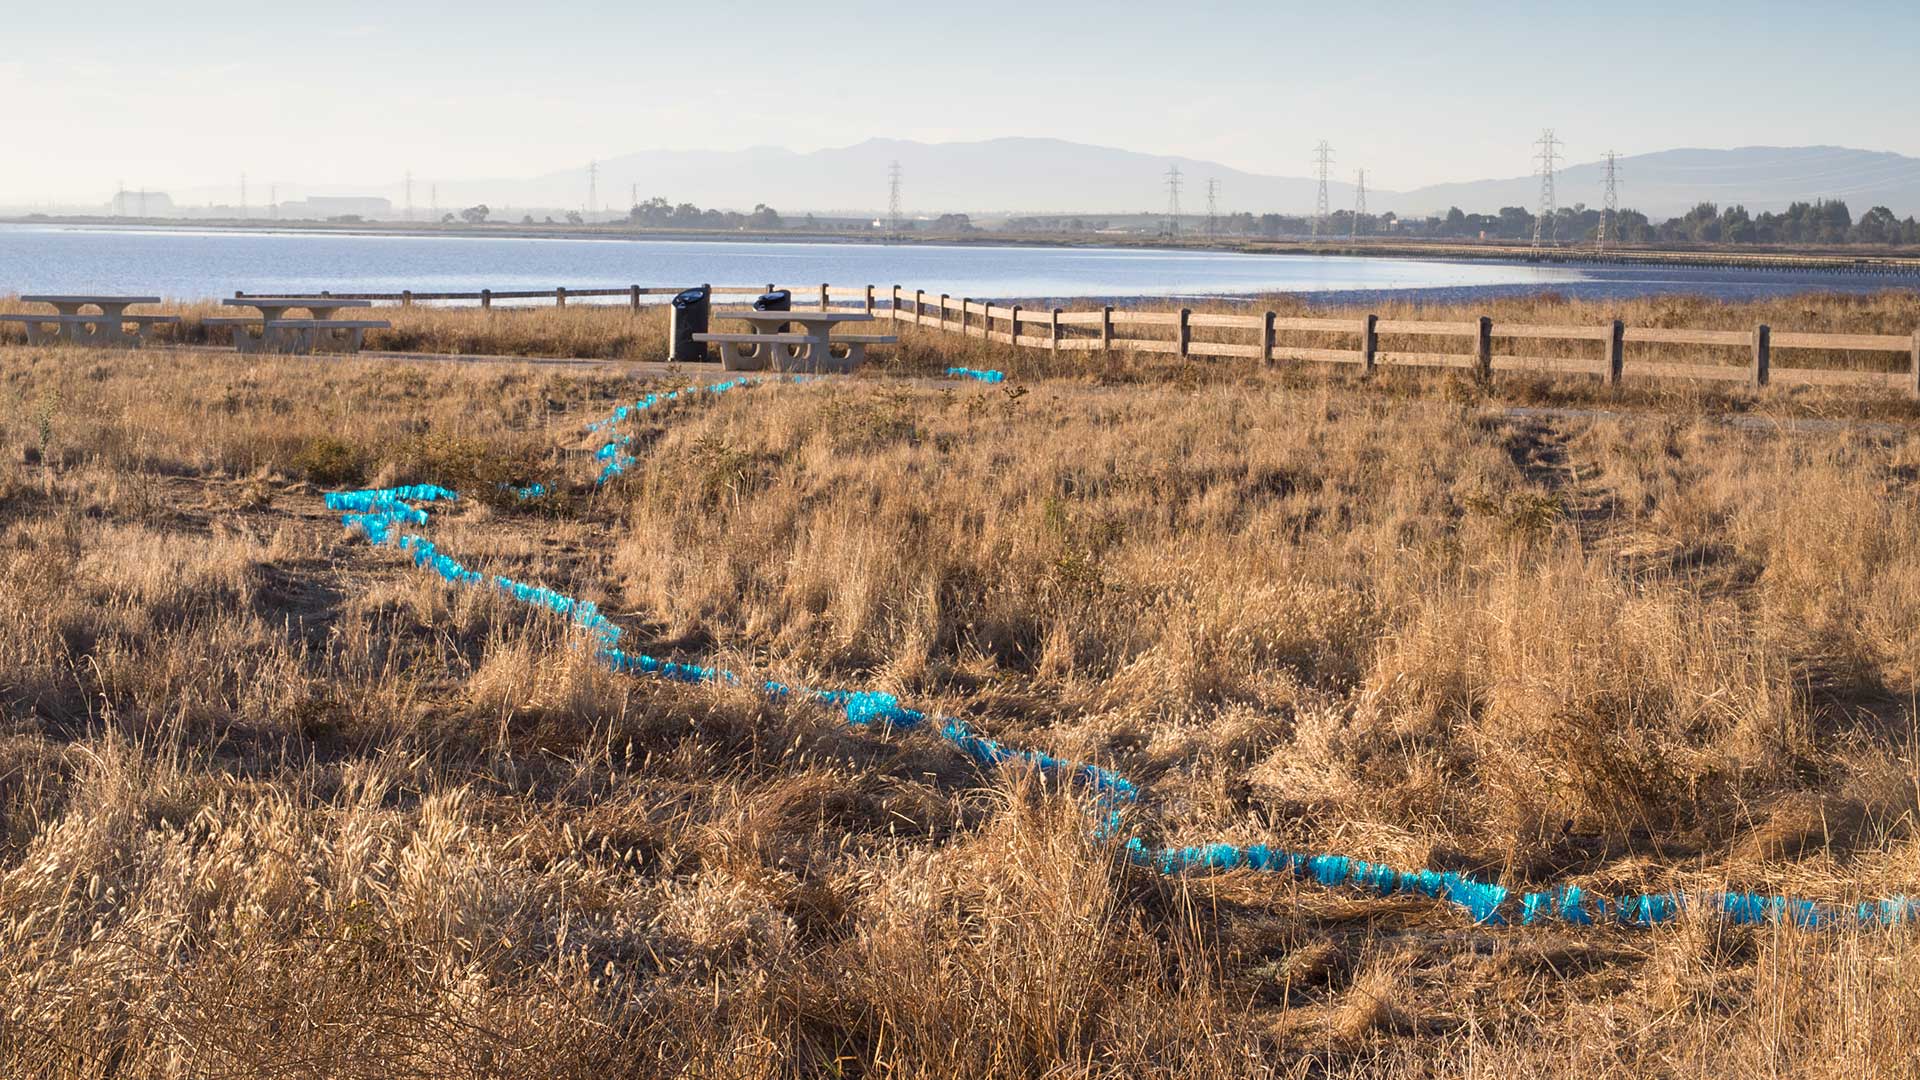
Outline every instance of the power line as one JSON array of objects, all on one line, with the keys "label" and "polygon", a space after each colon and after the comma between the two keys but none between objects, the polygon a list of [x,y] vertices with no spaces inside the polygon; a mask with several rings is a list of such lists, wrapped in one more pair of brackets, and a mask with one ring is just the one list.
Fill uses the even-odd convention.
[{"label": "power line", "polygon": [[1218,235],[1218,221],[1217,200],[1219,181],[1215,178],[1208,178],[1207,183],[1207,234],[1210,240]]},{"label": "power line", "polygon": [[1329,185],[1329,173],[1333,158],[1333,148],[1323,139],[1315,148],[1316,173],[1318,181],[1316,208],[1312,228],[1313,239],[1318,240],[1326,229],[1330,216]]},{"label": "power line", "polygon": [[1604,185],[1603,204],[1598,237],[1598,252],[1605,254],[1610,233],[1617,230],[1618,199],[1617,186],[1616,153],[1610,149],[1604,156]]},{"label": "power line", "polygon": [[1541,137],[1536,142],[1540,182],[1539,209],[1534,222],[1532,249],[1538,252],[1544,243],[1550,244],[1557,241],[1555,182],[1555,166],[1560,157],[1557,149],[1563,144],[1556,138],[1554,129],[1543,129]]},{"label": "power line", "polygon": [[899,160],[893,160],[889,167],[889,197],[888,220],[889,235],[897,238],[902,230],[902,187],[903,171]]},{"label": "power line", "polygon": [[1170,166],[1165,176],[1165,183],[1168,190],[1168,236],[1178,237],[1181,214],[1180,195],[1182,180],[1178,164]]},{"label": "power line", "polygon": [[1367,214],[1366,187],[1366,175],[1364,169],[1358,169],[1356,177],[1356,202],[1351,227],[1351,236],[1357,238],[1361,218]]}]

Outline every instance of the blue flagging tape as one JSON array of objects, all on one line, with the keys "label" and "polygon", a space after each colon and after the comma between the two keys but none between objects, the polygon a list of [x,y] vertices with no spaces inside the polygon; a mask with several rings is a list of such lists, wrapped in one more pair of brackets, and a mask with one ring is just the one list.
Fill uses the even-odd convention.
[{"label": "blue flagging tape", "polygon": [[[630,404],[619,406],[604,418],[588,423],[585,430],[595,433],[619,424],[635,414],[679,398],[705,392],[717,395],[736,388],[750,386],[766,380],[744,377],[643,396]],[[625,435],[606,443],[596,451],[595,458],[604,464],[594,483],[601,486],[621,474],[638,460],[624,450],[633,437]],[[805,376],[794,376],[792,381],[802,381]]]},{"label": "blue flagging tape", "polygon": [[967,378],[987,383],[999,383],[1004,381],[1005,376],[1003,372],[996,370],[984,370],[961,367],[950,367],[946,373],[949,377],[960,378]]},{"label": "blue flagging tape", "polygon": [[[1246,870],[1288,874],[1302,880],[1384,896],[1422,896],[1458,906],[1483,926],[1509,926],[1514,913],[1519,924],[1649,927],[1670,922],[1697,905],[1736,925],[1789,924],[1813,929],[1849,925],[1880,927],[1920,922],[1920,900],[1897,896],[1847,907],[1775,895],[1747,893],[1653,893],[1611,899],[1571,885],[1521,894],[1516,913],[1509,888],[1452,871],[1404,870],[1341,855],[1291,852],[1266,845],[1213,844],[1155,849],[1135,835],[1119,845],[1126,861],[1168,875]],[[417,534],[398,534],[399,526],[428,524],[427,510],[411,504],[453,501],[457,494],[431,484],[326,494],[326,506],[342,513],[342,523],[377,545],[393,542],[418,565],[457,585],[489,585],[521,602],[567,618],[597,640],[596,658],[614,671],[695,684],[748,685],[731,671],[621,651],[616,645],[621,631],[593,605],[543,587],[468,569]],[[1124,806],[1139,802],[1140,790],[1123,776],[1100,767],[1069,762],[1040,751],[1014,748],[973,733],[961,719],[936,717],[901,705],[894,695],[874,691],[806,688],[768,680],[757,687],[771,697],[808,699],[842,713],[851,726],[930,731],[984,768],[1024,764],[1092,791],[1099,813],[1093,835],[1103,841],[1117,841],[1125,829]],[[692,390],[648,396],[587,427],[593,432]],[[601,483],[635,460],[623,455],[624,438],[604,446],[595,457],[607,462]],[[758,380],[738,379],[701,388],[717,393]],[[949,373],[975,377],[1001,374],[954,367]]]}]

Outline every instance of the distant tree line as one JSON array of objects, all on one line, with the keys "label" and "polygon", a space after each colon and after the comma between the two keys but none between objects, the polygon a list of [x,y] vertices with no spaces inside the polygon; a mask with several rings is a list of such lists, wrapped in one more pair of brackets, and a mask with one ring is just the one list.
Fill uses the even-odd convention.
[{"label": "distant tree line", "polygon": [[[1855,221],[1845,201],[1794,202],[1784,212],[1751,214],[1745,207],[1701,203],[1684,215],[1656,223],[1637,210],[1622,209],[1613,216],[1608,239],[1628,243],[1679,243],[1865,245],[1920,245],[1920,221],[1912,216],[1900,219],[1884,206],[1875,206]],[[1360,216],[1357,229],[1351,210],[1331,213],[1324,233],[1333,237],[1390,233],[1399,236],[1520,241],[1531,239],[1536,215],[1523,207],[1505,207],[1495,214],[1467,214],[1455,206],[1444,215],[1402,219],[1391,213]],[[1244,212],[1220,217],[1216,225],[1221,235],[1271,238],[1311,235],[1314,221],[1307,216],[1268,214],[1257,217]],[[1597,241],[1603,211],[1578,203],[1558,210],[1547,233],[1562,243]],[[1190,218],[1181,230],[1189,236],[1203,230]]]},{"label": "distant tree line", "polygon": [[739,230],[747,228],[766,230],[783,228],[784,220],[774,209],[764,204],[757,204],[751,213],[701,208],[691,203],[672,204],[665,198],[655,197],[630,208],[629,223],[642,227],[723,230]]}]

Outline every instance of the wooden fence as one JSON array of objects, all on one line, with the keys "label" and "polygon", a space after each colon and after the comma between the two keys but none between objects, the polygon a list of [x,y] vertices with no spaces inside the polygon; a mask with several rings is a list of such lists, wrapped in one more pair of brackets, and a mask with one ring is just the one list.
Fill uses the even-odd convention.
[{"label": "wooden fence", "polygon": [[[1282,317],[1271,311],[1246,315],[1124,309],[1037,309],[895,287],[822,285],[709,286],[714,297],[748,297],[779,288],[789,289],[796,305],[854,307],[880,318],[1011,345],[1053,351],[1124,351],[1161,353],[1187,357],[1256,359],[1266,365],[1289,361],[1349,364],[1370,375],[1381,367],[1457,368],[1488,378],[1498,371],[1594,375],[1616,384],[1626,375],[1790,385],[1850,386],[1892,389],[1920,399],[1920,327],[1909,335],[1778,332],[1763,324],[1744,330],[1705,330],[1627,326],[1618,320],[1602,325],[1497,324],[1489,317],[1463,322],[1353,318]],[[325,293],[338,298],[410,304],[417,302],[527,300],[624,297],[636,311],[644,298],[677,295],[682,287],[627,287],[517,291],[361,293]],[[1774,354],[1808,351],[1905,355],[1905,370],[1871,371],[1774,365]],[[1745,365],[1681,363],[1629,354],[1633,346],[1692,346],[1743,351]],[[1531,342],[1593,342],[1590,356],[1549,356],[1510,351]],[[1432,342],[1426,350],[1382,349],[1381,337]],[[1242,331],[1247,341],[1217,341],[1209,331]],[[1142,327],[1159,329],[1160,337],[1126,336]],[[1508,342],[1508,351],[1495,352],[1495,342]]]},{"label": "wooden fence", "polygon": [[[1489,316],[1463,322],[1382,319],[1371,314],[1356,318],[1281,317],[1273,311],[1246,315],[1102,308],[1089,310],[1032,309],[900,288],[861,287],[856,298],[823,284],[818,290],[818,306],[853,304],[881,318],[1007,344],[1053,351],[1133,351],[1193,357],[1256,359],[1267,365],[1290,360],[1350,364],[1369,375],[1382,366],[1456,368],[1487,378],[1499,371],[1595,375],[1617,385],[1625,375],[1749,382],[1753,384],[1850,386],[1894,389],[1920,399],[1920,328],[1908,335],[1777,332],[1763,324],[1747,330],[1705,330],[1627,326],[1619,320],[1600,325],[1496,324]],[[1774,353],[1812,351],[1904,355],[1904,371],[1869,371],[1775,365]],[[1698,346],[1743,351],[1745,365],[1681,363],[1629,356],[1633,345]],[[1544,341],[1595,343],[1587,357],[1531,355],[1513,348]],[[1431,342],[1427,350],[1381,349],[1381,337]],[[1209,340],[1216,330],[1245,330],[1252,341]],[[1137,327],[1161,327],[1162,337],[1125,336]],[[1507,351],[1495,352],[1496,341],[1508,343]]]}]

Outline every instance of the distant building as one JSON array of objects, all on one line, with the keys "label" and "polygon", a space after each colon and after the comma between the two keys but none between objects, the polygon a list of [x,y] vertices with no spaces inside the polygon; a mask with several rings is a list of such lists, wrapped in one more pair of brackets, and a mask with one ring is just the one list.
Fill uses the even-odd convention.
[{"label": "distant building", "polygon": [[285,218],[320,220],[348,217],[366,219],[384,219],[394,216],[391,200],[381,197],[337,196],[313,196],[305,199],[284,201],[278,204],[278,217]]},{"label": "distant building", "polygon": [[159,191],[129,191],[123,190],[116,193],[109,205],[109,211],[113,216],[130,217],[157,217],[174,216],[175,205],[167,193]]}]

